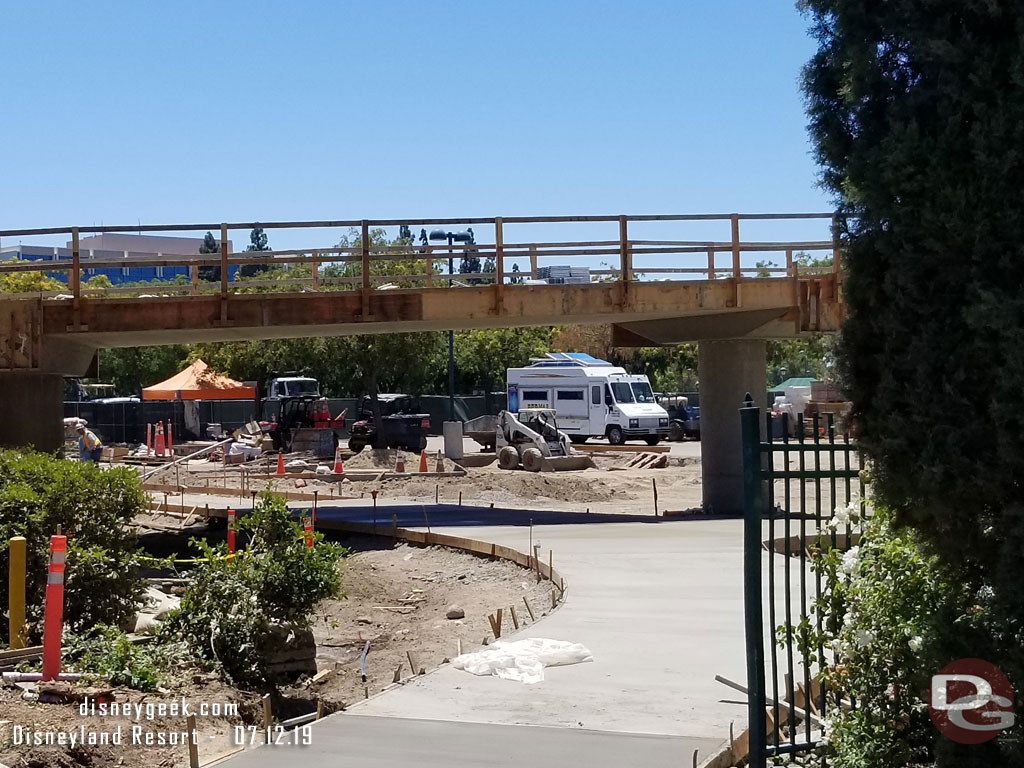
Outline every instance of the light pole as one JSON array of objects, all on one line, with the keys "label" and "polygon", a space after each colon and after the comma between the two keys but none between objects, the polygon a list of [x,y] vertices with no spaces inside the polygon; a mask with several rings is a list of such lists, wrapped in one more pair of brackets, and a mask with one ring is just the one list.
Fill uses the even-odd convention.
[{"label": "light pole", "polygon": [[[473,236],[469,231],[455,232],[438,229],[433,229],[429,235],[429,239],[437,241],[447,240],[448,244],[449,288],[453,286],[453,263],[454,259],[453,242],[472,242]],[[448,330],[448,385],[449,407],[449,421],[455,421],[455,391],[454,340],[454,330]]]}]

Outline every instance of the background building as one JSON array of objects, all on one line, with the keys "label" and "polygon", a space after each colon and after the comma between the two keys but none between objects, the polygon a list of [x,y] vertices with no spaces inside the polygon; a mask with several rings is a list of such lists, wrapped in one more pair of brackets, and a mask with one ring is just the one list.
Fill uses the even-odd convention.
[{"label": "background building", "polygon": [[[83,282],[97,275],[105,275],[113,284],[173,280],[178,277],[190,278],[187,266],[162,266],[88,267],[89,260],[148,259],[159,261],[168,256],[198,255],[203,242],[201,237],[176,237],[105,233],[100,235],[80,238],[79,245]],[[19,245],[0,248],[0,262],[11,259],[43,262],[68,260],[72,258],[71,241],[64,247]],[[68,278],[66,271],[48,273],[51,277],[66,283]],[[234,279],[238,266],[231,266],[229,270],[229,279]],[[234,253],[233,245],[229,240],[229,253]]]}]

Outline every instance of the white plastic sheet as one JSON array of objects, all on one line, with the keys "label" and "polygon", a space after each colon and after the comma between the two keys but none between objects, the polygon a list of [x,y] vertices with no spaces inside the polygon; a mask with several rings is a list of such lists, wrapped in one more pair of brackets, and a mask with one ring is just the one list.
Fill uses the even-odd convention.
[{"label": "white plastic sheet", "polygon": [[544,667],[566,665],[594,661],[593,656],[586,647],[578,643],[540,638],[532,638],[510,642],[497,641],[483,650],[458,656],[452,662],[454,667],[481,676],[492,675],[500,678],[532,684],[544,681]]}]

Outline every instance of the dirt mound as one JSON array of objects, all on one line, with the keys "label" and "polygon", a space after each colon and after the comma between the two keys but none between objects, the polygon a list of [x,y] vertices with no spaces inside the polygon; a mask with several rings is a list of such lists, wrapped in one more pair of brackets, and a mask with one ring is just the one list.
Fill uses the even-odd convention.
[{"label": "dirt mound", "polygon": [[[635,498],[634,494],[611,482],[601,470],[554,473],[537,473],[488,469],[476,471],[445,485],[445,495],[462,492],[467,498],[512,504],[518,499],[548,499],[567,502],[592,503]],[[433,495],[435,484],[430,478],[387,479],[381,483],[382,495],[392,498],[420,498]]]}]

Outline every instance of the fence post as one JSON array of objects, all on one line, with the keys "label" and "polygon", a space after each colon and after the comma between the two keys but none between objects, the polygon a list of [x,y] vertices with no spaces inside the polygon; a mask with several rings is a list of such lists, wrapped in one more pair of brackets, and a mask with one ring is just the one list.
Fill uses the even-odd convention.
[{"label": "fence post", "polygon": [[26,549],[27,541],[25,537],[17,536],[10,539],[9,544],[9,646],[12,650],[26,647],[26,640],[24,632],[25,623],[26,577]]},{"label": "fence post", "polygon": [[503,222],[501,217],[495,217],[495,263],[496,311],[500,314],[503,310],[504,270],[503,257]]},{"label": "fence post", "polygon": [[715,250],[713,246],[709,246],[707,253],[708,258],[707,279],[710,280],[715,280]]},{"label": "fence post", "polygon": [[319,269],[320,265],[318,252],[314,250],[312,253],[312,257],[311,272],[313,289],[318,291],[320,286],[320,280]]},{"label": "fence post", "polygon": [[740,307],[740,291],[739,284],[742,276],[741,265],[740,231],[738,214],[731,214],[731,224],[732,264],[733,292],[733,306]]},{"label": "fence post", "polygon": [[625,286],[631,280],[631,271],[630,267],[628,235],[628,225],[627,216],[619,216],[620,263],[620,279]]},{"label": "fence post", "polygon": [[767,739],[765,674],[764,665],[764,637],[762,607],[762,577],[761,564],[763,499],[762,494],[760,443],[760,409],[753,406],[748,394],[747,406],[740,409],[744,495],[744,603],[747,685],[748,691],[749,767],[754,768],[765,768]]},{"label": "fence post", "polygon": [[44,638],[42,668],[42,680],[56,680],[61,670],[61,641],[63,620],[64,578],[67,537],[62,535],[53,535],[51,539],[50,547],[51,553],[45,595],[44,620]]},{"label": "fence post", "polygon": [[229,280],[228,269],[228,243],[227,224],[221,223],[221,245],[220,249],[221,281],[221,294],[222,298],[226,298],[228,293],[228,284]]},{"label": "fence post", "polygon": [[370,314],[371,287],[370,272],[370,258],[369,225],[367,220],[361,220],[361,275],[362,297],[362,316],[363,320],[369,319]]}]

